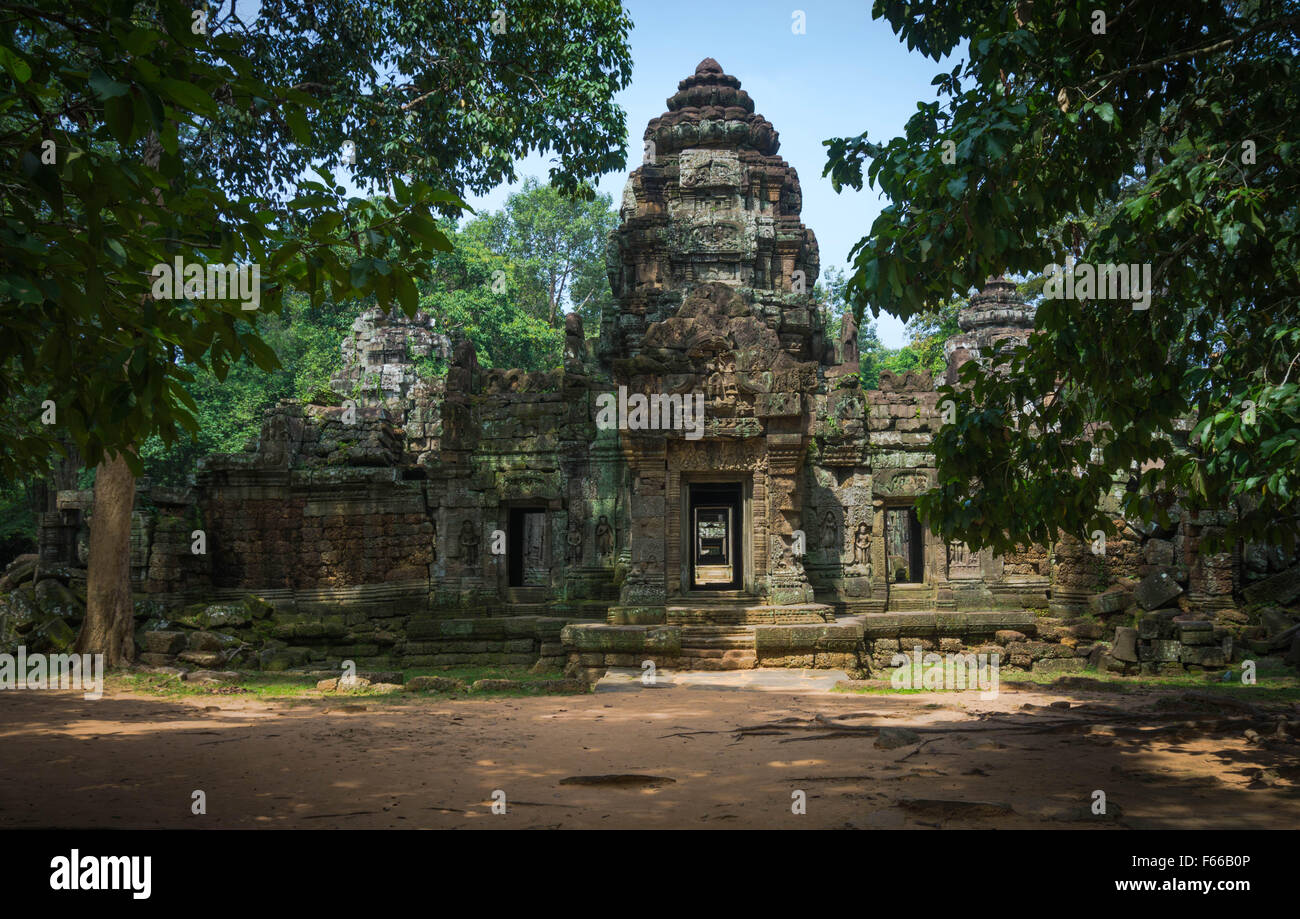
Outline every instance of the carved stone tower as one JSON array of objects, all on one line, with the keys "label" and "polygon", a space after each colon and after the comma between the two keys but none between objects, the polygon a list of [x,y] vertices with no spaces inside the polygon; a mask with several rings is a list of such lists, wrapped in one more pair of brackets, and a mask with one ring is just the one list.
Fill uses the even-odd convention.
[{"label": "carved stone tower", "polygon": [[[811,293],[820,268],[816,238],[800,221],[801,193],[796,171],[777,155],[778,135],[739,84],[712,59],[704,59],[668,101],[668,111],[650,122],[645,132],[645,161],[629,178],[621,205],[621,224],[610,238],[606,260],[617,305],[602,319],[600,361],[620,390],[652,398],[700,400],[705,414],[699,431],[620,423],[620,445],[627,464],[631,495],[627,572],[613,622],[664,622],[702,596],[731,599],[736,606],[806,604],[813,598],[794,540],[802,525],[799,492],[823,345],[820,316]],[[726,565],[703,565],[711,551]],[[702,533],[725,533],[713,546]],[[715,584],[700,572],[723,571]]]},{"label": "carved stone tower", "polygon": [[1034,325],[1035,309],[1023,301],[1013,283],[1003,278],[988,279],[982,290],[971,298],[968,304],[960,309],[958,320],[962,333],[951,337],[945,344],[945,356],[947,363],[946,380],[949,384],[956,382],[958,368],[967,361],[988,354],[997,340],[1010,339],[1021,345],[1026,340]]}]

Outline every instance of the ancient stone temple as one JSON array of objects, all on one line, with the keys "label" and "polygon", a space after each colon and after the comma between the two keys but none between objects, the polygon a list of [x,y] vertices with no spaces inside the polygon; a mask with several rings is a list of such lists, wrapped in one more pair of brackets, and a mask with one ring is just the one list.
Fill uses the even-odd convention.
[{"label": "ancient stone temple", "polygon": [[779,137],[735,79],[707,58],[668,101],[669,112],[652,121],[645,132],[647,161],[632,173],[622,198],[620,227],[610,242],[609,270],[619,308],[602,322],[598,364],[620,391],[655,399],[702,395],[703,421],[698,431],[671,425],[621,430],[619,449],[626,471],[629,526],[624,550],[629,566],[611,622],[640,623],[711,621],[726,613],[774,622],[833,619],[832,608],[816,604],[794,535],[805,530],[803,491],[824,345],[818,309],[810,293],[820,268],[815,235],[800,222],[801,194],[797,172],[777,155]]},{"label": "ancient stone temple", "polygon": [[[1006,557],[942,541],[917,518],[915,498],[936,481],[931,441],[941,422],[935,383],[924,373],[882,374],[878,390],[861,389],[853,318],[837,341],[827,340],[813,289],[820,268],[816,236],[802,223],[799,175],[779,154],[779,136],[735,78],[706,58],[645,129],[645,161],[630,174],[606,256],[615,302],[590,340],[577,316],[568,316],[563,366],[545,373],[481,368],[471,344],[418,318],[365,313],[344,343],[345,366],[330,404],[284,403],[268,410],[261,436],[243,455],[209,457],[189,490],[141,488],[132,560],[146,660],[242,664],[277,669],[332,665],[347,659],[376,668],[494,661],[561,666],[592,679],[610,666],[834,666],[862,673],[886,667],[899,649],[994,651],[1011,667],[1067,671],[1090,665],[1126,670],[1217,666],[1271,632],[1238,610],[1241,589],[1286,605],[1300,594],[1294,558],[1257,547],[1242,555],[1200,556],[1196,545],[1217,519],[1184,519],[1172,530],[1130,521],[1102,556],[1076,537]],[[946,345],[949,380],[964,361],[986,358],[999,340],[1024,341],[1035,316],[1008,281],[993,280],[960,313],[961,332]],[[42,544],[51,565],[72,565],[85,496],[67,492]],[[445,378],[426,371],[435,359],[448,361]],[[193,532],[205,534],[205,552],[193,552]]]}]

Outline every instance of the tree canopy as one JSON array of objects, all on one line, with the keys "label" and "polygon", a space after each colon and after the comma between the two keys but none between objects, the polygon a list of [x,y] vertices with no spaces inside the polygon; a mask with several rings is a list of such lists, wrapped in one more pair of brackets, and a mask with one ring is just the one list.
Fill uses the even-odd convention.
[{"label": "tree canopy", "polygon": [[[128,563],[130,516],[141,449],[157,440],[165,448],[198,431],[200,412],[188,388],[203,371],[224,382],[230,367],[246,357],[266,372],[277,369],[277,356],[257,332],[259,319],[280,314],[289,291],[303,291],[313,305],[359,297],[415,313],[433,254],[452,245],[436,221],[467,209],[458,193],[512,176],[510,163],[533,149],[557,154],[551,180],[571,192],[624,160],[624,118],[611,96],[629,80],[628,20],[618,3],[541,0],[474,12],[433,0],[326,0],[304,4],[273,1],[194,8],[177,0],[77,0],[64,6],[0,6],[0,154],[19,167],[0,188],[0,316],[7,332],[0,350],[0,475],[40,474],[54,455],[76,452],[97,471],[90,549],[87,614],[77,648],[104,653],[111,666],[130,656],[132,619]],[[353,195],[334,179],[338,168],[379,194]]]},{"label": "tree canopy", "polygon": [[1295,112],[1300,101],[1296,59],[1300,6],[1292,0],[1171,4],[1139,0],[1112,12],[1071,0],[990,5],[974,2],[876,0],[874,10],[909,46],[935,59],[964,50],[968,59],[936,77],[937,101],[919,103],[902,136],[879,144],[863,136],[830,140],[827,172],[836,187],[876,183],[891,201],[856,248],[847,295],[857,311],[885,309],[907,318],[964,295],[994,275],[1026,276],[1066,262],[1149,266],[1154,290],[1147,310],[1126,300],[1043,298],[1029,345],[997,354],[988,367],[968,363],[960,386],[944,393],[957,404],[956,418],[936,438],[939,485],[920,502],[931,526],[971,544],[1006,551],[1021,543],[1111,526],[1097,510],[1118,479],[1130,487],[1118,491],[1129,519],[1164,520],[1176,501],[1191,512],[1237,509],[1221,522],[1227,535],[1295,543],[1300,463],[1300,224]]},{"label": "tree canopy", "polygon": [[613,301],[605,263],[607,235],[617,226],[618,218],[607,193],[584,199],[568,195],[529,176],[507,199],[502,211],[472,223],[470,229],[495,252],[510,259],[520,272],[522,306],[530,314],[556,326],[565,312],[578,311],[588,328],[598,327],[602,310]]},{"label": "tree canopy", "polygon": [[[0,145],[19,170],[0,192],[0,315],[9,334],[0,343],[0,402],[35,393],[41,412],[7,413],[0,425],[0,472],[39,470],[67,432],[88,463],[156,435],[168,443],[197,424],[187,387],[194,367],[210,367],[219,379],[244,356],[270,371],[276,358],[255,331],[258,318],[279,312],[286,291],[303,290],[314,300],[370,297],[414,312],[433,252],[451,248],[436,218],[462,210],[461,188],[483,188],[512,173],[507,163],[533,148],[557,153],[553,179],[571,189],[623,160],[623,117],[610,97],[629,77],[626,17],[617,3],[513,3],[504,21],[486,7],[477,17],[445,3],[332,0],[315,4],[263,3],[256,18],[235,4],[208,15],[176,1],[80,0],[66,9],[25,8],[0,12],[9,26],[0,42]],[[179,259],[186,263],[260,268],[256,310],[237,297],[156,297],[155,268]],[[352,196],[332,178],[336,166],[383,189],[380,196]]]}]

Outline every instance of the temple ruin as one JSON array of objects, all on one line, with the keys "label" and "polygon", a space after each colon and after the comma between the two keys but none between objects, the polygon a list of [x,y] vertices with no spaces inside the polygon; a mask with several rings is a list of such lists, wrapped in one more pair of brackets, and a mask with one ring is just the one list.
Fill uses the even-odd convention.
[{"label": "temple ruin", "polygon": [[[356,321],[332,404],[282,403],[267,411],[261,436],[244,454],[209,457],[187,489],[141,486],[131,556],[143,662],[276,669],[337,667],[343,659],[382,669],[487,661],[557,667],[592,680],[610,666],[657,665],[714,669],[785,666],[880,670],[901,649],[994,651],[1010,667],[1063,672],[1090,667],[1148,673],[1222,666],[1283,632],[1242,611],[1247,602],[1285,606],[1300,596],[1296,560],[1266,546],[1202,556],[1198,541],[1222,519],[1184,517],[1173,530],[1121,519],[1121,534],[1100,557],[1076,537],[1005,557],[942,541],[917,518],[914,500],[936,480],[930,439],[941,424],[936,384],[924,373],[882,374],[878,391],[860,387],[855,328],[831,341],[813,292],[820,266],[816,237],[802,222],[799,175],[779,154],[779,136],[735,78],[706,58],[645,129],[645,160],[629,177],[608,249],[609,279],[617,301],[590,340],[576,315],[568,316],[563,367],[547,373],[481,368],[472,346],[429,321],[369,311]],[[960,311],[961,333],[947,343],[948,377],[1004,339],[1025,339],[1034,315],[1007,281],[993,280]],[[77,546],[90,496],[68,491],[43,525],[36,574],[3,586],[31,590],[29,622],[42,622],[41,585],[52,579],[73,595],[85,581]],[[416,364],[433,356],[448,361],[446,378],[422,376]],[[703,406],[702,432],[685,415],[698,396]],[[600,416],[600,396],[619,406],[614,424]]]}]

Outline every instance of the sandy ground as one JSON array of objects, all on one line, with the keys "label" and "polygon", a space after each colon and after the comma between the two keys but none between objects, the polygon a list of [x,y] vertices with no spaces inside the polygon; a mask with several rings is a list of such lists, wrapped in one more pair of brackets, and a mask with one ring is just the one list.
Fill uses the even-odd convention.
[{"label": "sandy ground", "polygon": [[[1159,696],[1013,691],[982,702],[976,692],[908,695],[788,694],[661,686],[643,691],[529,698],[265,701],[240,694],[178,699],[118,692],[90,702],[73,692],[3,692],[0,696],[0,827],[199,828],[573,828],[1174,827],[1294,828],[1300,825],[1300,742],[1249,743],[1240,729],[1209,737],[1198,731],[1150,738],[1125,735],[1125,712],[1153,704]],[[944,728],[896,749],[877,748],[873,733],[835,734],[836,725]],[[1051,731],[1062,718],[1109,712],[1117,724]],[[1105,791],[1109,814],[1097,817],[1090,810],[1095,790]],[[206,816],[190,813],[194,790],[206,792]],[[493,791],[504,791],[508,812],[492,813]],[[797,790],[806,794],[806,814],[791,813]],[[1047,706],[1065,699],[1077,706],[1069,712]],[[737,727],[774,725],[738,734]]]}]

